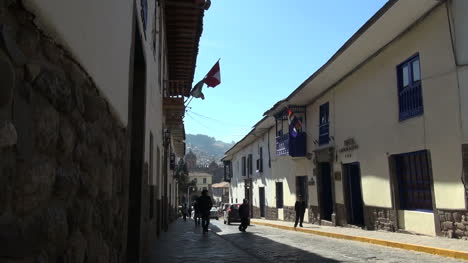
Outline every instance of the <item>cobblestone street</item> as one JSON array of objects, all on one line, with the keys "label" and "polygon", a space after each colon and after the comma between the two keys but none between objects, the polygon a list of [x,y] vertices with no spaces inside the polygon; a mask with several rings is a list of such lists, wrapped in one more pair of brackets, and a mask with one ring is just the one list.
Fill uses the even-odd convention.
[{"label": "cobblestone street", "polygon": [[237,228],[238,224],[224,225],[222,220],[212,220],[209,234],[202,234],[200,227],[195,227],[193,220],[183,221],[179,219],[171,225],[168,232],[163,234],[151,250],[151,263],[161,262],[465,262],[452,259],[414,252],[349,241],[335,239],[255,225],[249,227],[246,233],[239,232]]}]

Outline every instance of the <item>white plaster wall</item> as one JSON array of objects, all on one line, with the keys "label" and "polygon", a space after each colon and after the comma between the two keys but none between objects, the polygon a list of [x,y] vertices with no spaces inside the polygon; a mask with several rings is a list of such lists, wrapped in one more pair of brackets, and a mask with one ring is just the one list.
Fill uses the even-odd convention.
[{"label": "white plaster wall", "polygon": [[[392,207],[390,188],[388,155],[427,149],[431,152],[436,204],[438,208],[455,209],[464,208],[463,186],[460,181],[461,169],[461,136],[457,78],[455,73],[456,69],[452,52],[445,7],[441,6],[414,28],[387,48],[380,54],[314,103],[308,107],[308,145],[317,148],[311,143],[311,139],[318,139],[318,116],[319,106],[326,101],[330,101],[330,134],[334,135],[336,149],[342,148],[345,139],[354,138],[359,146],[358,150],[352,152],[351,158],[338,153],[338,163],[334,165],[335,171],[341,170],[341,164],[360,161],[364,203],[369,206]],[[421,65],[424,114],[401,122],[398,119],[398,107],[396,66],[419,51]],[[335,181],[335,197],[338,203],[343,202],[341,181]]]},{"label": "white plaster wall", "polygon": [[459,82],[460,96],[459,100],[462,119],[463,139],[463,143],[468,143],[468,65],[464,66],[462,66],[458,67],[458,76]]},{"label": "white plaster wall", "polygon": [[133,40],[132,30],[133,8],[133,1],[123,0],[82,0],[78,1],[68,0],[24,0],[22,4],[36,16],[35,23],[60,44],[64,46],[91,76],[102,93],[109,101],[112,109],[124,126],[128,124],[128,96],[129,86],[131,41]]},{"label": "white plaster wall", "polygon": [[427,235],[432,236],[436,235],[435,229],[435,225],[434,216],[432,213],[428,213],[415,211],[410,211],[398,210],[398,217],[399,227],[413,232]]}]

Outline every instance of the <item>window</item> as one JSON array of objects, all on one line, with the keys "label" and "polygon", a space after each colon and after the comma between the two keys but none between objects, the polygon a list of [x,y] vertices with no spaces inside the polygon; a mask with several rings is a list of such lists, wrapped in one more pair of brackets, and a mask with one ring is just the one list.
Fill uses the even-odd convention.
[{"label": "window", "polygon": [[194,178],[193,180],[196,184],[197,182],[197,178]]},{"label": "window", "polygon": [[203,178],[203,184],[206,184],[207,183],[207,179],[205,178]]},{"label": "window", "polygon": [[329,104],[327,101],[327,103],[320,105],[319,112],[319,145],[322,145],[330,143],[329,142]]},{"label": "window", "polygon": [[252,175],[253,171],[253,158],[252,154],[249,154],[248,156],[248,160],[247,164],[248,168],[248,174],[251,175]]},{"label": "window", "polygon": [[398,185],[399,209],[406,210],[431,211],[433,210],[432,204],[431,179],[431,170],[429,164],[427,151],[417,151],[419,152],[414,152],[396,155],[394,158],[395,162],[396,178],[397,176]]},{"label": "window", "polygon": [[263,149],[261,146],[259,149],[259,155],[258,166],[257,168],[260,173],[264,172],[263,171]]},{"label": "window", "polygon": [[284,201],[283,200],[283,183],[281,182],[276,182],[276,207],[279,208],[283,208]]},{"label": "window", "polygon": [[247,175],[246,170],[247,170],[246,167],[246,158],[244,155],[242,158],[242,168],[241,166],[242,170],[242,176],[246,176]]},{"label": "window", "polygon": [[421,83],[421,79],[420,64],[419,55],[416,55],[401,64],[397,68],[398,91],[399,111],[399,120],[401,121],[423,114],[423,105]]}]

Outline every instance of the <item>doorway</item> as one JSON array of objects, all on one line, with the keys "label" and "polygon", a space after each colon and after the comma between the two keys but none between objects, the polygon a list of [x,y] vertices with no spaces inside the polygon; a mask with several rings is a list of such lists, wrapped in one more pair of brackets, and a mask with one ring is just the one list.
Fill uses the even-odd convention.
[{"label": "doorway", "polygon": [[142,201],[143,187],[143,183],[144,163],[145,114],[146,102],[146,64],[143,49],[143,44],[139,30],[134,20],[133,33],[134,40],[133,43],[133,63],[131,66],[133,73],[131,76],[133,83],[130,84],[129,95],[129,120],[128,124],[130,137],[130,160],[129,183],[128,227],[127,236],[127,262],[138,262],[140,258],[141,244],[142,236],[141,238],[142,208]]},{"label": "doorway", "polygon": [[344,190],[348,224],[359,226],[364,226],[364,214],[362,193],[360,167],[359,163],[352,163],[343,165],[344,176],[343,181]]},{"label": "doorway", "polygon": [[266,216],[266,212],[265,195],[265,188],[263,187],[259,187],[259,192],[260,210],[260,217],[264,217]]},{"label": "doorway", "polygon": [[320,205],[321,219],[329,221],[332,221],[333,207],[333,196],[331,174],[331,168],[329,163],[319,163],[320,175],[320,189],[319,187],[320,195]]}]

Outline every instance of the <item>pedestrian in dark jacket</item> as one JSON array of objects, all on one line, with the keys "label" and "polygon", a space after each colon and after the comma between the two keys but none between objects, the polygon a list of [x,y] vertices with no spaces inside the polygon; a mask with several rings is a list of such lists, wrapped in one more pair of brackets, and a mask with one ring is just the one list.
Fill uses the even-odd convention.
[{"label": "pedestrian in dark jacket", "polygon": [[200,217],[199,206],[197,200],[195,200],[193,204],[194,210],[194,218],[195,224],[196,226],[200,224]]},{"label": "pedestrian in dark jacket", "polygon": [[243,199],[243,203],[239,208],[239,214],[241,221],[241,223],[239,227],[239,231],[245,232],[249,224],[250,210],[247,199]]},{"label": "pedestrian in dark jacket", "polygon": [[296,228],[299,221],[300,228],[301,227],[303,227],[303,223],[306,206],[306,204],[302,196],[298,196],[299,198],[300,199],[296,201],[295,206],[296,217],[295,220],[294,228]]},{"label": "pedestrian in dark jacket", "polygon": [[207,190],[203,190],[201,195],[198,199],[197,201],[200,215],[201,215],[202,221],[203,232],[208,232],[208,226],[210,221],[209,217],[210,215],[210,211],[213,205],[210,196],[208,196],[208,192]]}]

